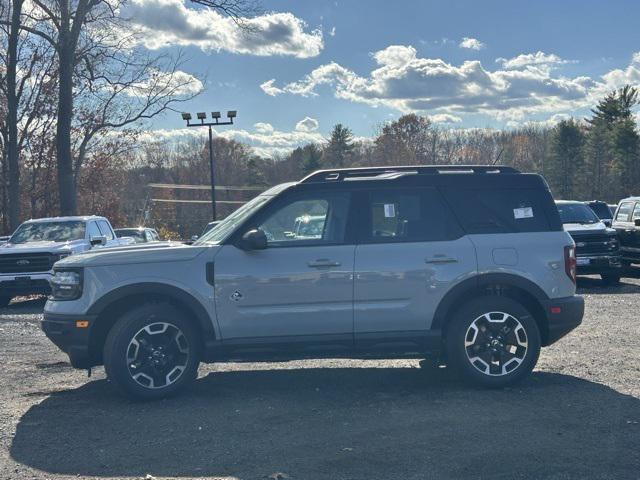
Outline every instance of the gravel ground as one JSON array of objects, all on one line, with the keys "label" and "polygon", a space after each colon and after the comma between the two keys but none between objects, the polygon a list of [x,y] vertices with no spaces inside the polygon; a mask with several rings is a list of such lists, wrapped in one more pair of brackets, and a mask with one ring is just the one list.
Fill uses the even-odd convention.
[{"label": "gravel ground", "polygon": [[497,391],[477,390],[462,385],[445,369],[421,368],[417,361],[365,361],[331,360],[262,364],[223,364],[202,366],[196,387],[181,397],[153,403],[132,403],[118,396],[105,379],[103,369],[95,369],[92,378],[70,368],[65,357],[43,335],[38,327],[43,300],[23,300],[0,312],[0,478],[13,479],[112,478],[155,478],[296,479],[640,479],[640,279],[624,279],[621,287],[602,287],[597,279],[580,280],[580,292],[586,296],[586,314],[583,326],[543,352],[534,375],[516,388]]}]

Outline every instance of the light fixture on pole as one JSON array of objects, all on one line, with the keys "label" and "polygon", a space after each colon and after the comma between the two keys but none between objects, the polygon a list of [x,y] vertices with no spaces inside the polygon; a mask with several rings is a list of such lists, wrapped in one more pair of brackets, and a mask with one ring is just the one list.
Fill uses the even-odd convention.
[{"label": "light fixture on pole", "polygon": [[209,158],[211,182],[211,198],[213,221],[216,221],[217,217],[216,210],[215,187],[214,165],[213,150],[213,141],[212,126],[232,125],[237,113],[234,109],[233,111],[228,111],[227,115],[228,121],[220,122],[221,115],[220,112],[212,112],[211,114],[212,122],[206,122],[206,112],[199,112],[195,114],[200,123],[191,123],[192,117],[190,113],[182,113],[182,119],[187,122],[187,127],[201,127],[206,126],[209,130]]}]

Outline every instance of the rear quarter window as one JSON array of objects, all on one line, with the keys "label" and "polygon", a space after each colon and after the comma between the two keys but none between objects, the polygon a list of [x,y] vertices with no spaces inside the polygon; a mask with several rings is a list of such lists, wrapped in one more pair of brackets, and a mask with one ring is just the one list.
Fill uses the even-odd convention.
[{"label": "rear quarter window", "polygon": [[451,189],[445,192],[445,196],[453,211],[465,231],[470,234],[505,233],[538,232],[562,229],[557,212],[549,193],[535,189]]}]

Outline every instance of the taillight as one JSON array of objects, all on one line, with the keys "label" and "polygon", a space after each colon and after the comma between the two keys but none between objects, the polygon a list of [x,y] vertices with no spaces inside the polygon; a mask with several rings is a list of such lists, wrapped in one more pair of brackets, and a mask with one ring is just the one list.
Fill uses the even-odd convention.
[{"label": "taillight", "polygon": [[575,246],[565,246],[564,249],[565,269],[566,273],[575,285],[576,281],[576,265]]}]

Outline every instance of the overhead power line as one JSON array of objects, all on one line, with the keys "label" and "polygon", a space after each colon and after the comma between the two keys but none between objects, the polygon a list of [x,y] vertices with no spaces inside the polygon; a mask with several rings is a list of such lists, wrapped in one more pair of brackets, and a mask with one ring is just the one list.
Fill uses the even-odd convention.
[{"label": "overhead power line", "polygon": [[[153,188],[174,189],[208,190],[212,190],[210,185],[198,185],[180,184],[158,183],[149,183],[148,186]],[[266,187],[254,186],[215,186],[215,190],[221,190],[228,191],[232,190],[237,191],[264,191]]]}]

